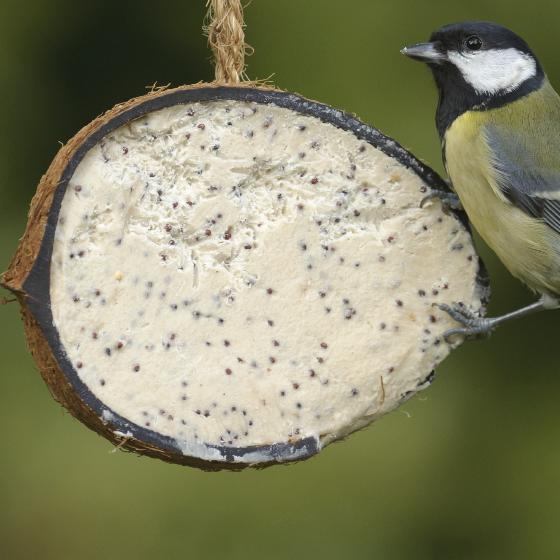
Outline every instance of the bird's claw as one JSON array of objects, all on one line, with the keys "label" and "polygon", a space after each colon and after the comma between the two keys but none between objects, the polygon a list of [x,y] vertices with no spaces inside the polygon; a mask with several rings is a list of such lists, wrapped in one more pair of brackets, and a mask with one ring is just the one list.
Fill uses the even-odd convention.
[{"label": "bird's claw", "polygon": [[447,330],[443,335],[446,342],[451,342],[451,337],[462,336],[467,339],[483,338],[489,336],[496,326],[494,320],[478,316],[476,313],[470,310],[463,304],[456,303],[452,305],[444,304],[437,304],[437,307],[448,314],[452,318],[463,326]]},{"label": "bird's claw", "polygon": [[423,208],[427,202],[434,199],[438,199],[441,201],[442,207],[445,213],[449,213],[451,209],[452,210],[462,210],[463,208],[461,202],[459,198],[455,193],[437,189],[433,189],[430,193],[424,196],[420,202],[420,208]]}]

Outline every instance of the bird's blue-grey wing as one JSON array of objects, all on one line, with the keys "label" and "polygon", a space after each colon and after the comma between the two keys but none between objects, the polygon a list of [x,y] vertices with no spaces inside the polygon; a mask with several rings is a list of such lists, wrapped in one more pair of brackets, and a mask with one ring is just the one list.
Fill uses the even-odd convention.
[{"label": "bird's blue-grey wing", "polygon": [[542,220],[551,228],[560,234],[560,168],[553,168],[543,165],[537,151],[552,148],[543,144],[545,139],[531,139],[524,141],[520,135],[505,131],[496,125],[488,125],[485,129],[486,140],[491,153],[491,164],[494,168],[498,185],[506,198],[513,204],[531,216]]}]

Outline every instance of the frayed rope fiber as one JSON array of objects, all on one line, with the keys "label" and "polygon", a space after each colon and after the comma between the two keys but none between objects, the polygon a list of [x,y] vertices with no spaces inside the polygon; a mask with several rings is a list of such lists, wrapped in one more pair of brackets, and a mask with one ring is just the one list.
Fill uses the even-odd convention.
[{"label": "frayed rope fiber", "polygon": [[208,38],[208,42],[213,52],[215,69],[215,82],[229,84],[236,84],[246,79],[245,68],[245,56],[252,54],[252,48],[245,43],[243,8],[240,0],[207,0],[207,13],[203,29]]}]

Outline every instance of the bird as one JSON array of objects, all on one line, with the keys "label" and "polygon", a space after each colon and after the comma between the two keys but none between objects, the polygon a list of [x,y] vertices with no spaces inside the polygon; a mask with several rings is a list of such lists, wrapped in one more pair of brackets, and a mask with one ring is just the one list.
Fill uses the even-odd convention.
[{"label": "bird", "polygon": [[497,317],[481,317],[458,301],[438,306],[462,326],[444,332],[446,341],[455,336],[474,338],[487,336],[501,323],[542,310],[560,308],[560,98],[549,81],[540,62],[524,39],[507,28],[492,22],[466,21],[443,26],[431,34],[430,41],[402,48],[401,53],[412,59],[426,63],[431,71],[439,94],[435,120],[441,143],[443,160],[452,192],[436,192],[434,196],[441,198],[443,203],[462,207],[473,226],[510,272],[540,297],[529,305]]}]

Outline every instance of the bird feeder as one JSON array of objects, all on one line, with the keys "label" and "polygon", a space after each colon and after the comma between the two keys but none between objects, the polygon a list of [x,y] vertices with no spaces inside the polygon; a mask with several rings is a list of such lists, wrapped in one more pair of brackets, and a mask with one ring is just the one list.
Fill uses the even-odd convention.
[{"label": "bird feeder", "polygon": [[262,466],[304,459],[387,413],[430,384],[436,367],[459,342],[447,343],[441,335],[454,322],[434,304],[460,302],[480,312],[488,291],[464,216],[444,211],[438,201],[421,209],[420,201],[433,189],[446,188],[438,175],[380,131],[335,108],[262,84],[242,80],[245,48],[241,7],[237,0],[212,1],[208,35],[215,54],[216,82],[155,91],[118,105],[86,126],[60,150],[39,185],[30,207],[28,226],[2,283],[19,299],[29,347],[54,398],[83,423],[123,449],[174,462],[210,469]]}]

